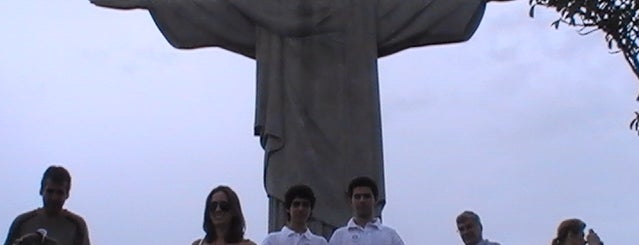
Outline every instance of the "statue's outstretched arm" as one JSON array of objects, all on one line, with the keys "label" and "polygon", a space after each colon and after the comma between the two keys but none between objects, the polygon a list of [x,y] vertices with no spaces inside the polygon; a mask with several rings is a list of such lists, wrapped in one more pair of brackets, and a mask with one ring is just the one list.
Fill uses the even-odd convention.
[{"label": "statue's outstretched arm", "polygon": [[148,9],[149,3],[150,0],[90,0],[90,2],[98,6],[109,8],[119,9],[123,10],[138,9]]},{"label": "statue's outstretched arm", "polygon": [[144,9],[149,11],[159,29],[171,45],[180,49],[189,49],[207,47],[219,47],[255,59],[256,34],[255,25],[249,20],[234,6],[229,3],[237,0],[89,0],[94,4],[101,7],[123,10],[138,9]]},{"label": "statue's outstretched arm", "polygon": [[408,48],[428,45],[460,42],[468,40],[476,30],[482,18],[487,0],[379,0],[378,33],[378,52],[380,57],[388,55]]}]

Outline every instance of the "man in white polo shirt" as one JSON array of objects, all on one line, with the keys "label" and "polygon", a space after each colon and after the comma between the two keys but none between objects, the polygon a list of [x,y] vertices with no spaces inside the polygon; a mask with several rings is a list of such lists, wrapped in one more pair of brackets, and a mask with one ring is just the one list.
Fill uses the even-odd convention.
[{"label": "man in white polo shirt", "polygon": [[313,192],[311,188],[305,185],[296,185],[289,188],[285,194],[285,200],[284,204],[288,218],[286,225],[279,231],[268,234],[264,241],[263,240],[262,245],[328,245],[326,238],[313,234],[307,226],[307,222],[311,215],[316,200]]},{"label": "man in white polo shirt", "polygon": [[348,221],[347,225],[336,230],[331,237],[329,245],[349,245],[353,244],[370,245],[404,245],[402,240],[395,230],[382,224],[379,218],[374,216],[375,210],[375,205],[378,199],[378,188],[376,182],[372,179],[368,177],[357,177],[350,181],[348,188],[348,194],[350,198],[354,216]]}]

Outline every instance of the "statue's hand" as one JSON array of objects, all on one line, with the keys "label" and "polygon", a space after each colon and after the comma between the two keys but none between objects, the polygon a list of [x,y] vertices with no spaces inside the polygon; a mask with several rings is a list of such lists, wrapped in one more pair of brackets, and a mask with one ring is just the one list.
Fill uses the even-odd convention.
[{"label": "statue's hand", "polygon": [[124,10],[135,9],[148,9],[149,5],[148,0],[90,0],[90,2],[98,6],[109,8],[120,9]]}]

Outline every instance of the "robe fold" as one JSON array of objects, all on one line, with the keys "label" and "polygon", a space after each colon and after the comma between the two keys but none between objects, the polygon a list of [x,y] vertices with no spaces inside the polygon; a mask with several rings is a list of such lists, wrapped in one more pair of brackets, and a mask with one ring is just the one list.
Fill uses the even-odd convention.
[{"label": "robe fold", "polygon": [[[437,44],[461,42],[469,39],[478,27],[485,9],[485,0],[152,0],[149,10],[157,26],[172,46],[183,49],[206,47],[219,47],[256,60],[257,67],[255,133],[265,151],[264,168],[264,186],[269,197],[283,203],[285,190],[292,185],[303,183],[312,187],[318,200],[312,215],[325,224],[335,227],[343,226],[352,215],[345,194],[348,183],[354,176],[370,176],[378,182],[380,193],[378,209],[380,213],[385,201],[381,121],[377,66],[377,59],[409,48]],[[281,227],[270,227],[275,231]]]}]

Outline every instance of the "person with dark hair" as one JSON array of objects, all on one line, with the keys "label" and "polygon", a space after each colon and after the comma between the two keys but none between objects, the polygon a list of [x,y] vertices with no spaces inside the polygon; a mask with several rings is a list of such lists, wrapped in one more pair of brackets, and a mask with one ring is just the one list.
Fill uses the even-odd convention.
[{"label": "person with dark hair", "polygon": [[[260,0],[90,0],[94,5],[117,9],[147,9],[159,30],[173,47],[183,49],[218,47],[254,59],[256,64],[255,113],[254,135],[258,136],[264,153],[264,185],[269,201],[269,230],[279,229],[285,224],[281,218],[286,212],[282,204],[287,187],[313,179],[309,184],[322,199],[315,208],[311,227],[322,226],[321,230],[332,231],[351,216],[349,208],[344,205],[335,205],[343,200],[338,194],[354,175],[369,175],[379,182],[379,200],[385,200],[381,117],[378,75],[378,59],[414,47],[467,41],[479,26],[488,2],[507,0]],[[419,64],[425,69],[431,68],[429,64]]]},{"label": "person with dark hair", "polygon": [[326,238],[313,234],[307,225],[307,223],[312,214],[312,211],[315,205],[316,199],[313,191],[308,185],[296,185],[289,188],[285,194],[285,200],[284,204],[287,212],[287,224],[279,231],[270,233],[261,244],[264,245],[296,245],[300,244],[309,245],[328,245]]},{"label": "person with dark hair", "polygon": [[458,231],[461,238],[465,245],[499,245],[499,243],[493,242],[483,238],[483,227],[479,216],[475,213],[471,211],[465,211],[457,216],[456,221]]},{"label": "person with dark hair", "polygon": [[63,208],[65,201],[68,199],[71,185],[71,177],[68,171],[64,167],[58,166],[51,166],[46,169],[41,180],[40,193],[43,203],[43,207],[22,214],[16,217],[10,226],[5,245],[20,244],[33,244],[28,242],[40,231],[47,231],[42,241],[48,241],[50,245],[54,241],[61,245],[90,245],[88,230],[86,223],[82,217]]},{"label": "person with dark hair", "polygon": [[584,244],[593,245],[602,245],[604,244],[599,237],[594,231],[593,229],[589,229],[588,235],[583,234],[586,227],[586,223],[581,220],[573,218],[562,221],[557,229],[557,236],[552,240],[551,245],[586,245]]},{"label": "person with dark hair", "polygon": [[246,226],[244,217],[241,208],[239,199],[236,193],[228,186],[218,186],[211,191],[206,198],[203,222],[203,230],[205,234],[204,238],[195,240],[192,244],[195,245],[257,245],[253,242],[244,238],[244,235]]},{"label": "person with dark hair", "polygon": [[329,244],[334,245],[360,244],[373,245],[403,245],[404,243],[398,234],[394,229],[382,224],[380,218],[375,216],[375,207],[379,194],[376,182],[371,177],[357,177],[352,179],[348,187],[347,193],[350,200],[354,216],[348,221],[347,225],[336,230],[331,237]]}]

